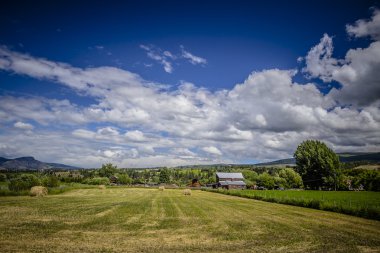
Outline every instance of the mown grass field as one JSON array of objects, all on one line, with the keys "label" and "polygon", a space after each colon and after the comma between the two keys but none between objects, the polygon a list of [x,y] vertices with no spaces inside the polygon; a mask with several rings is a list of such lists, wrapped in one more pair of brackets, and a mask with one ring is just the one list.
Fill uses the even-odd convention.
[{"label": "mown grass field", "polygon": [[181,190],[169,190],[121,188],[109,188],[104,190],[98,189],[85,189],[75,190],[58,195],[53,195],[42,198],[34,198],[26,196],[10,197],[0,197],[0,252],[6,252],[380,252],[380,222],[341,214],[248,199],[201,191],[192,191],[192,196],[184,196]]},{"label": "mown grass field", "polygon": [[216,190],[210,190],[212,191],[229,195],[249,198],[273,202],[293,205],[331,211],[339,212],[354,215],[356,216],[370,218],[380,220],[380,192],[363,191],[359,192],[351,191],[332,191],[288,190],[284,191],[274,190],[227,190],[220,189]]}]

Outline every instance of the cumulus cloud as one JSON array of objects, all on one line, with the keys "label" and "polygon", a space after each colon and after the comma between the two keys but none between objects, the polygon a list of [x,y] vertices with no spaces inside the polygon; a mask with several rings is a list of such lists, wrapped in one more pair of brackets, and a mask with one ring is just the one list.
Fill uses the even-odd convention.
[{"label": "cumulus cloud", "polygon": [[148,139],[144,136],[143,132],[142,132],[138,130],[132,130],[134,131],[129,131],[125,133],[126,138],[131,141],[140,142],[146,141]]},{"label": "cumulus cloud", "polygon": [[[338,151],[379,151],[380,108],[379,93],[380,46],[378,41],[372,41],[367,48],[349,49],[344,59],[336,59],[333,55],[333,38],[325,33],[317,46],[313,46],[304,59],[306,65],[302,72],[313,78],[319,78],[326,82],[336,81],[342,85],[341,89],[332,89],[327,95],[320,92],[314,83],[298,83],[293,79],[298,70],[270,69],[251,73],[246,79],[229,90],[212,91],[184,81],[176,88],[145,80],[138,75],[122,69],[110,67],[78,68],[65,63],[56,62],[12,51],[4,47],[0,47],[0,69],[11,72],[53,82],[70,88],[79,94],[93,98],[93,104],[79,106],[66,99],[62,100],[39,97],[11,96],[0,96],[0,122],[3,130],[0,136],[0,143],[11,143],[0,147],[0,153],[7,154],[12,150],[13,155],[33,155],[42,160],[59,162],[88,167],[111,161],[122,167],[171,166],[175,165],[238,162],[242,160],[264,160],[289,157],[300,142],[310,138],[321,139]],[[164,58],[171,61],[180,57],[170,52],[161,50],[159,55],[154,52],[151,56],[158,60]],[[30,124],[34,127],[32,135],[14,129],[26,126],[22,124]],[[140,45],[143,50],[150,51],[150,46]],[[45,132],[39,130],[48,127],[52,130]]]},{"label": "cumulus cloud", "polygon": [[349,49],[344,59],[337,59],[332,56],[333,52],[333,42],[331,37],[326,34],[322,37],[320,43],[311,49],[306,56],[306,67],[302,70],[310,75],[310,77],[319,78],[325,82],[337,81],[343,86],[339,89],[333,89],[329,95],[333,99],[344,105],[353,105],[366,106],[375,103],[379,100],[380,88],[380,71],[380,41],[378,41],[380,32],[380,14],[379,10],[375,10],[371,20],[359,20],[353,25],[347,25],[346,29],[349,34],[356,37],[370,36],[374,41],[366,48]]},{"label": "cumulus cloud", "polygon": [[374,8],[372,17],[368,20],[364,19],[357,20],[353,25],[348,24],[347,26],[346,24],[346,30],[349,35],[357,38],[369,36],[373,39],[376,40],[380,40],[380,11],[379,9],[375,9]]},{"label": "cumulus cloud", "polygon": [[306,66],[303,70],[304,73],[309,73],[311,77],[317,77],[321,79],[326,82],[330,82],[332,79],[332,73],[337,67],[338,61],[332,57],[333,49],[333,44],[332,37],[326,34],[324,34],[320,41],[320,43],[313,47],[312,47],[305,58]]},{"label": "cumulus cloud", "polygon": [[210,147],[206,147],[202,148],[202,150],[213,155],[221,156],[222,154],[222,152],[217,148],[213,146],[208,146]]},{"label": "cumulus cloud", "polygon": [[16,128],[26,130],[31,130],[35,127],[31,124],[22,122],[19,121],[15,123],[14,126]]}]

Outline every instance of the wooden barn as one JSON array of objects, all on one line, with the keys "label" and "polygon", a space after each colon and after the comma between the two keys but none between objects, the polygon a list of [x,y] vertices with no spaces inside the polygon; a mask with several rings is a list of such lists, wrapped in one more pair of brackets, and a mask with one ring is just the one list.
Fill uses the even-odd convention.
[{"label": "wooden barn", "polygon": [[220,188],[219,187],[227,189],[245,189],[246,187],[242,173],[227,173],[217,172],[216,175],[216,179],[217,183],[215,185],[216,188]]}]

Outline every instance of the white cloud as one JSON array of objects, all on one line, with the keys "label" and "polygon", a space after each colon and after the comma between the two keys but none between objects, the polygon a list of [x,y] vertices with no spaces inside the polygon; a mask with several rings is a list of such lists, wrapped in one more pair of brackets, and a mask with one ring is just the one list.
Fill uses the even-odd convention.
[{"label": "white cloud", "polygon": [[95,138],[96,134],[95,132],[94,134],[94,132],[83,129],[77,129],[72,132],[72,133],[74,136],[82,138],[91,139]]},{"label": "white cloud", "polygon": [[118,130],[112,127],[107,127],[103,128],[101,128],[96,132],[100,135],[107,136],[115,136],[119,135],[119,134]]},{"label": "white cloud", "polygon": [[174,148],[170,151],[173,153],[177,155],[185,156],[190,157],[195,157],[196,155],[197,154],[191,151],[187,148],[179,147],[181,148]]},{"label": "white cloud", "polygon": [[[181,54],[174,54],[171,52],[167,50],[164,51],[159,48],[152,45],[145,45],[141,44],[140,48],[146,51],[148,57],[151,59],[156,61],[164,67],[165,72],[170,73],[174,72],[173,63],[179,59],[185,59],[191,63],[191,64],[196,65],[200,64],[203,65],[207,63],[207,60],[201,57],[193,55],[193,54],[186,50],[184,48],[182,45],[180,46],[181,50]],[[146,67],[150,67],[149,65]]]},{"label": "white cloud", "polygon": [[[380,119],[377,106],[362,108],[360,112],[354,108],[348,108],[344,111],[336,109],[330,110],[336,105],[331,96],[324,96],[312,83],[299,85],[292,80],[295,72],[275,69],[252,73],[242,84],[238,84],[230,91],[211,92],[204,88],[198,88],[194,84],[183,82],[177,90],[169,91],[162,85],[148,82],[129,72],[114,68],[77,69],[65,64],[60,64],[27,56],[30,66],[41,61],[58,68],[65,68],[55,72],[64,74],[56,76],[47,71],[43,78],[57,82],[72,88],[83,94],[97,98],[97,103],[84,107],[79,107],[66,100],[51,100],[43,98],[27,98],[3,97],[0,106],[1,119],[5,122],[12,122],[25,120],[34,121],[45,125],[68,124],[69,135],[84,143],[92,143],[88,146],[89,158],[74,162],[89,166],[85,162],[92,164],[90,157],[97,161],[101,161],[111,155],[108,147],[115,144],[124,145],[126,150],[136,149],[139,155],[134,155],[125,151],[111,157],[121,165],[129,166],[129,162],[135,165],[151,160],[158,161],[159,157],[167,157],[168,164],[179,162],[183,164],[194,163],[214,163],[218,161],[231,162],[231,158],[244,159],[251,157],[259,160],[290,156],[298,143],[306,138],[317,138],[329,141],[331,145],[343,149],[341,138],[351,145],[358,144],[363,145],[363,141],[369,142],[362,148],[371,149],[376,142],[374,138],[366,138],[376,134]],[[92,123],[103,123],[109,126],[99,128],[95,131],[87,130],[85,126]],[[27,57],[10,51],[6,60],[12,64],[14,58]],[[214,155],[209,158],[188,149],[201,150]],[[23,74],[34,76],[34,72],[25,67]],[[362,142],[347,134],[349,132],[362,137]],[[71,131],[69,126],[83,126]],[[91,83],[91,85],[82,85],[82,83]],[[124,160],[124,156],[133,157]],[[335,125],[330,122],[340,122]],[[178,149],[181,144],[182,152]]]},{"label": "white cloud", "polygon": [[182,53],[182,57],[188,60],[189,60],[190,63],[194,65],[201,64],[206,64],[207,62],[207,60],[201,57],[193,55],[193,54],[188,51],[185,50],[183,46],[181,46]]},{"label": "white cloud", "polygon": [[206,147],[202,148],[202,150],[210,154],[220,156],[222,155],[222,152],[217,148],[213,146],[208,146],[210,147]]},{"label": "white cloud", "polygon": [[357,38],[369,36],[373,39],[376,40],[380,40],[380,10],[378,9],[374,9],[373,11],[373,15],[370,20],[361,19],[356,21],[355,24],[351,25],[346,25],[346,30],[349,35]]},{"label": "white cloud", "polygon": [[141,142],[146,141],[146,137],[144,136],[143,132],[142,132],[138,130],[132,130],[134,131],[129,131],[125,133],[125,137],[126,136],[128,140],[136,142]]},{"label": "white cloud", "polygon": [[34,126],[28,123],[26,123],[18,121],[18,123],[17,121],[14,125],[15,128],[17,128],[25,130],[31,130],[35,127]]},{"label": "white cloud", "polygon": [[[380,81],[380,41],[374,41],[366,48],[349,49],[344,59],[337,59],[332,56],[333,50],[333,45],[332,38],[325,34],[318,45],[312,48],[306,57],[306,66],[303,71],[310,74],[310,76],[322,79],[325,82],[337,81],[343,86],[339,89],[334,89],[330,92],[329,97],[343,105],[352,105],[365,106],[379,101],[380,87],[379,83]],[[360,20],[353,25],[347,25],[347,31],[351,36],[361,37],[369,35],[374,39],[379,39],[378,34],[380,34],[380,12],[376,9],[372,18],[370,21]]]},{"label": "white cloud", "polygon": [[161,52],[161,49],[153,47],[153,46],[140,45],[140,48],[144,49],[147,53],[147,56],[152,59],[160,63],[164,68],[165,72],[170,73],[174,72],[173,71],[172,63],[168,60],[171,59],[175,59],[175,58],[171,52],[167,51]]},{"label": "white cloud", "polygon": [[305,58],[306,66],[303,70],[304,73],[309,73],[311,77],[317,77],[321,79],[326,82],[332,81],[332,73],[337,67],[338,61],[332,57],[333,50],[333,46],[332,37],[326,34],[324,34],[320,41],[320,43],[310,49],[310,50]]}]

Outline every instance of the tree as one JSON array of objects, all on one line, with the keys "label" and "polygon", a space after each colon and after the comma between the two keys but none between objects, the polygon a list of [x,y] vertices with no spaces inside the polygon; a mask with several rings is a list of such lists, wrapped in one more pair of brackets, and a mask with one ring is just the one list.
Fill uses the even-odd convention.
[{"label": "tree", "polygon": [[257,173],[257,172],[250,170],[246,170],[248,169],[244,170],[243,169],[242,173],[245,179],[250,181],[254,183],[257,181],[258,174]]},{"label": "tree", "polygon": [[257,182],[259,186],[262,186],[268,189],[273,189],[275,186],[275,182],[274,177],[272,177],[269,173],[265,172],[261,174],[260,174],[257,179]]},{"label": "tree", "polygon": [[46,187],[58,187],[60,183],[59,179],[54,175],[47,175],[49,176],[45,176],[42,180],[42,185]]},{"label": "tree", "polygon": [[31,174],[20,174],[22,175],[10,179],[9,186],[8,186],[11,191],[18,191],[29,190],[31,187],[40,185],[41,183],[40,181],[35,175]]},{"label": "tree", "polygon": [[170,171],[166,168],[160,170],[159,178],[159,182],[162,183],[169,183],[170,181]]},{"label": "tree", "polygon": [[296,161],[296,171],[301,175],[304,185],[312,189],[317,189],[321,187],[328,187],[336,189],[337,183],[337,179],[339,178],[340,170],[340,166],[339,157],[324,143],[320,141],[316,140],[306,140],[300,144],[294,154]]},{"label": "tree", "polygon": [[132,183],[132,179],[126,174],[119,174],[118,179],[119,183],[122,184],[130,184]]},{"label": "tree", "polygon": [[103,164],[101,168],[98,172],[99,176],[103,177],[107,177],[108,178],[113,175],[117,173],[118,171],[117,166],[115,166],[111,163],[106,163],[108,164]]},{"label": "tree", "polygon": [[301,188],[303,185],[301,176],[295,171],[291,168],[284,168],[279,171],[279,177],[285,179],[284,188]]}]

